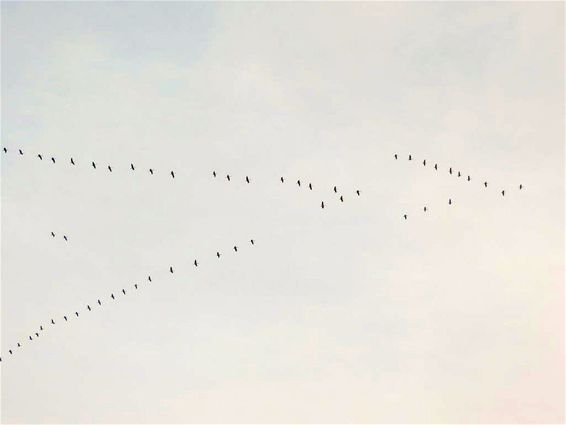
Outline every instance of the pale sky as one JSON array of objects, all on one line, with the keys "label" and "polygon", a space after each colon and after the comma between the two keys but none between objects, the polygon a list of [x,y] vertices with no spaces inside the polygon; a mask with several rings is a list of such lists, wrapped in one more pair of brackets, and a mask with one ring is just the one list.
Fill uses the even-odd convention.
[{"label": "pale sky", "polygon": [[[1,418],[3,423],[209,423],[226,422],[495,423],[559,423],[564,418],[564,3],[96,3],[2,2],[2,146],[9,150],[1,158]],[[449,166],[465,176],[449,175]]]}]

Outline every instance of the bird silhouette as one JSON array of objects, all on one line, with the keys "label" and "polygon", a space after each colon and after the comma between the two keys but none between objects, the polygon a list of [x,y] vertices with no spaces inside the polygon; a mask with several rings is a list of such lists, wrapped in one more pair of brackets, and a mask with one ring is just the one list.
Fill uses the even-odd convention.
[{"label": "bird silhouette", "polygon": [[110,172],[112,172],[112,169],[110,165],[107,166],[109,167],[107,167]]},{"label": "bird silhouette", "polygon": [[126,293],[125,289],[122,289],[122,292],[125,296],[126,294]]},{"label": "bird silhouette", "polygon": [[71,164],[74,165],[75,165],[75,163],[72,157],[70,159]]},{"label": "bird silhouette", "polygon": [[65,321],[68,321],[67,316],[64,316]]},{"label": "bird silhouette", "polygon": [[324,209],[324,201],[322,201],[321,204],[321,208]]},{"label": "bird silhouette", "polygon": [[357,195],[360,196],[360,190],[356,190]]},{"label": "bird silhouette", "polygon": [[436,171],[437,169],[438,171],[438,166],[436,163],[434,167]]},{"label": "bird silhouette", "polygon": [[135,168],[132,162],[130,165],[131,166],[131,170],[135,170]]},{"label": "bird silhouette", "polygon": [[20,155],[23,155],[23,152],[20,148],[19,151]]},{"label": "bird silhouette", "polygon": [[502,192],[502,196],[505,196],[505,190],[502,190],[501,194]]},{"label": "bird silhouette", "polygon": [[449,168],[449,173],[452,174],[452,167]]},{"label": "bird silhouette", "polygon": [[254,243],[254,239],[251,239],[250,241],[252,245],[256,244]]},{"label": "bird silhouette", "polygon": [[9,353],[12,354],[13,354],[12,350],[10,348]]},{"label": "bird silhouette", "polygon": [[54,232],[51,232],[52,237],[56,237],[55,236]]},{"label": "bird silhouette", "polygon": [[96,165],[94,161],[92,162],[92,166],[95,170],[96,169]]},{"label": "bird silhouette", "polygon": [[174,171],[171,171],[170,173],[172,177],[172,178],[176,178],[175,177]]},{"label": "bird silhouette", "polygon": [[398,155],[396,154],[394,154],[394,158],[397,160],[398,159]]},{"label": "bird silhouette", "polygon": [[280,181],[283,183],[284,182],[284,178],[282,177],[280,177]]},{"label": "bird silhouette", "polygon": [[151,276],[148,276],[149,283],[150,282],[152,282],[152,280]]},{"label": "bird silhouette", "polygon": [[7,153],[7,149],[8,148],[4,147],[3,148],[4,153]]},{"label": "bird silhouette", "polygon": [[173,273],[173,268],[171,265],[169,269],[170,273]]},{"label": "bird silhouette", "polygon": [[216,177],[216,173],[217,172],[213,171],[213,177]]},{"label": "bird silhouette", "polygon": [[54,157],[51,157],[52,162],[55,163],[56,162]]},{"label": "bird silhouette", "polygon": [[68,241],[68,239],[66,235],[63,236],[65,237],[63,237],[65,241]]},{"label": "bird silhouette", "polygon": [[197,267],[198,265],[198,263],[196,259],[194,261],[194,266]]},{"label": "bird silhouette", "polygon": [[309,183],[309,188],[312,192],[312,183]]},{"label": "bird silhouette", "polygon": [[31,335],[27,337],[30,339],[28,340],[32,341],[33,339]]},{"label": "bird silhouette", "polygon": [[246,176],[246,181],[249,185],[250,181],[249,178],[250,177]]},{"label": "bird silhouette", "polygon": [[53,319],[51,319],[51,324],[53,324],[54,326],[55,323]]},{"label": "bird silhouette", "polygon": [[230,177],[228,173],[227,176],[226,176],[228,181],[230,181]]},{"label": "bird silhouette", "polygon": [[467,179],[467,181],[471,181],[471,178],[468,174]]},{"label": "bird silhouette", "polygon": [[412,160],[412,157],[409,153],[409,158],[408,156],[409,161]]},{"label": "bird silhouette", "polygon": [[453,204],[452,203],[451,199],[449,199],[449,205]]},{"label": "bird silhouette", "polygon": [[342,194],[340,197],[340,201],[343,202],[343,197]]},{"label": "bird silhouette", "polygon": [[150,168],[149,170],[150,174],[152,174],[153,176],[154,172],[153,169]]},{"label": "bird silhouette", "polygon": [[39,337],[39,334],[37,332],[35,333],[36,337]]},{"label": "bird silhouette", "polygon": [[91,308],[88,304],[87,307],[88,311],[91,311]]},{"label": "bird silhouette", "polygon": [[237,246],[235,246],[233,247],[235,252],[237,252]]},{"label": "bird silhouette", "polygon": [[40,330],[43,331],[43,328],[41,324],[40,326]]},{"label": "bird silhouette", "polygon": [[424,212],[428,211],[427,210],[427,208],[425,205],[424,207]]},{"label": "bird silhouette", "polygon": [[41,154],[39,154],[37,155],[40,160],[42,160],[43,159]]},{"label": "bird silhouette", "polygon": [[134,284],[135,289],[137,290],[138,289],[138,285],[136,284]]},{"label": "bird silhouette", "polygon": [[297,180],[298,187],[299,186],[301,185],[300,180]]},{"label": "bird silhouette", "polygon": [[423,166],[426,166],[426,160],[427,159],[423,160]]},{"label": "bird silhouette", "polygon": [[404,214],[404,219],[407,220],[407,214]]},{"label": "bird silhouette", "polygon": [[219,257],[220,259],[221,254],[218,252],[216,254],[218,259]]},{"label": "bird silhouette", "polygon": [[21,345],[18,341],[17,346],[20,347],[21,347]]},{"label": "bird silhouette", "polygon": [[99,298],[97,301],[97,302],[100,306],[101,304],[101,302]]},{"label": "bird silhouette", "polygon": [[115,298],[114,294],[111,294],[111,298],[114,299],[115,299]]},{"label": "bird silhouette", "polygon": [[521,183],[519,186],[520,191],[521,189],[522,191],[523,186]]},{"label": "bird silhouette", "polygon": [[335,185],[333,189],[336,194],[337,192],[337,188]]},{"label": "bird silhouette", "polygon": [[459,170],[458,173],[458,177],[461,177],[461,174]]},{"label": "bird silhouette", "polygon": [[486,182],[485,180],[484,185],[487,189],[488,184],[487,180]]},{"label": "bird silhouette", "polygon": [[79,313],[77,312],[75,312],[76,316],[79,317]]}]

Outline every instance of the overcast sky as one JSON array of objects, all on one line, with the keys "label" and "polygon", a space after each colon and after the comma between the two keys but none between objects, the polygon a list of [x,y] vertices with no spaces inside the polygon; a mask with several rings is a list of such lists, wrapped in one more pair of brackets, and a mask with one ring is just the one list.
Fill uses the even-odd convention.
[{"label": "overcast sky", "polygon": [[2,143],[9,151],[1,158],[1,280],[1,420],[6,423],[85,423],[286,422],[547,423],[564,421],[564,3],[96,3],[2,2]]}]

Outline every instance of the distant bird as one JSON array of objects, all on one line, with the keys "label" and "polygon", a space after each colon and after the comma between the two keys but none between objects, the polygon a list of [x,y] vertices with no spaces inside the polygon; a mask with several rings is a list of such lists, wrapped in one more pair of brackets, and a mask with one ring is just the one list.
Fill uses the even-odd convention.
[{"label": "distant bird", "polygon": [[458,173],[458,177],[461,177],[461,174],[459,170]]},{"label": "distant bird", "polygon": [[427,208],[425,205],[424,207],[424,212],[428,211],[427,210]]},{"label": "distant bird", "polygon": [[197,267],[198,265],[198,263],[196,259],[194,261],[194,266]]},{"label": "distant bird", "polygon": [[427,159],[423,160],[423,166],[426,166],[426,160]]},{"label": "distant bird", "polygon": [[153,169],[151,169],[150,167],[149,171],[153,176],[154,173]]},{"label": "distant bird", "polygon": [[30,339],[28,340],[32,341],[33,339],[31,335],[27,337]]},{"label": "distant bird", "polygon": [[309,183],[309,188],[312,192],[312,183]]},{"label": "distant bird", "polygon": [[502,190],[501,194],[502,192],[502,196],[505,196],[505,190]]},{"label": "distant bird", "polygon": [[55,236],[54,232],[51,232],[52,237],[56,237]]},{"label": "distant bird", "polygon": [[13,354],[12,350],[9,350],[9,353],[12,354]]},{"label": "distant bird", "polygon": [[300,180],[297,180],[298,187],[299,186],[301,185]]},{"label": "distant bird", "polygon": [[453,204],[452,203],[451,199],[449,199],[449,205]]},{"label": "distant bird", "polygon": [[100,306],[101,304],[101,302],[99,298],[97,301],[97,302]]},{"label": "distant bird", "polygon": [[256,244],[254,243],[254,239],[251,239],[250,241],[252,245]]},{"label": "distant bird", "polygon": [[114,299],[115,299],[115,298],[114,294],[111,294],[111,298]]},{"label": "distant bird", "polygon": [[467,179],[467,181],[471,181],[471,178],[468,174]]},{"label": "distant bird", "polygon": [[7,153],[7,149],[8,148],[4,147],[3,148],[4,153]]},{"label": "distant bird", "polygon": [[135,168],[132,162],[130,165],[131,166],[131,170],[135,170]]},{"label": "distant bird", "polygon": [[219,259],[221,255],[218,251],[216,254]]},{"label": "distant bird", "polygon": [[19,151],[20,155],[23,155],[23,152],[20,148]]},{"label": "distant bird", "polygon": [[234,246],[234,251],[237,252],[237,246]]},{"label": "distant bird", "polygon": [[148,276],[148,281],[151,282],[152,282],[152,280],[151,276]]},{"label": "distant bird", "polygon": [[91,308],[88,304],[87,307],[88,311],[91,311]]},{"label": "distant bird", "polygon": [[437,169],[438,171],[438,166],[436,163],[434,167],[436,171]]},{"label": "distant bird", "polygon": [[54,157],[51,157],[52,162],[55,163],[56,162]]},{"label": "distant bird", "polygon": [[409,153],[409,158],[408,156],[409,161],[412,160],[412,157]]},{"label": "distant bird", "polygon": [[403,216],[406,221],[407,219],[407,214],[404,214]]},{"label": "distant bird", "polygon": [[96,165],[94,161],[92,162],[92,166],[95,170],[96,169]]},{"label": "distant bird", "polygon": [[37,332],[35,333],[36,337],[39,337],[39,334]]},{"label": "distant bird", "polygon": [[324,209],[324,201],[322,201],[321,204],[321,208]]},{"label": "distant bird", "polygon": [[250,181],[249,178],[250,177],[246,176],[246,181],[249,185]]},{"label": "distant bird", "polygon": [[107,167],[110,172],[112,172],[112,169],[110,165],[107,166]]},{"label": "distant bird", "polygon": [[126,294],[126,293],[125,289],[122,289],[122,292],[125,296]]},{"label": "distant bird", "polygon": [[228,181],[230,181],[230,177],[228,173],[226,177]]},{"label": "distant bird", "polygon": [[340,197],[340,201],[343,202],[343,197],[342,194]]},{"label": "distant bird", "polygon": [[360,196],[360,190],[356,190],[357,195]]},{"label": "distant bird", "polygon": [[452,174],[452,167],[449,168],[449,173]]},{"label": "distant bird", "polygon": [[64,316],[65,321],[68,321],[67,316]]},{"label": "distant bird", "polygon": [[40,160],[42,160],[43,159],[41,154],[39,154],[37,155]]},{"label": "distant bird", "polygon": [[523,186],[521,183],[519,186],[520,191],[521,189],[522,191]]},{"label": "distant bird", "polygon": [[337,192],[337,188],[335,185],[333,189],[336,194]]},{"label": "distant bird", "polygon": [[174,171],[171,171],[170,173],[172,177],[172,178],[176,178],[175,177]]},{"label": "distant bird", "polygon": [[74,165],[75,165],[75,163],[72,157],[70,159],[71,164]]},{"label": "distant bird", "polygon": [[398,158],[398,155],[396,154],[395,153],[394,157],[397,161]]},{"label": "distant bird", "polygon": [[68,241],[68,239],[66,235],[63,236],[65,237],[63,237],[65,241]]},{"label": "distant bird", "polygon": [[77,312],[75,312],[76,316],[79,317],[79,313]]},{"label": "distant bird", "polygon": [[484,185],[487,189],[488,184],[487,180],[486,182],[485,180]]},{"label": "distant bird", "polygon": [[216,177],[216,173],[217,172],[213,171],[213,177]]},{"label": "distant bird", "polygon": [[138,289],[138,285],[136,284],[134,284],[135,289],[137,290]]},{"label": "distant bird", "polygon": [[51,319],[51,324],[53,324],[54,326],[55,323],[53,319]]},{"label": "distant bird", "polygon": [[21,347],[21,345],[18,341],[17,346],[20,347]]},{"label": "distant bird", "polygon": [[40,326],[40,330],[43,331],[43,328],[41,324]]},{"label": "distant bird", "polygon": [[282,177],[280,177],[280,181],[283,183],[284,182],[284,178]]},{"label": "distant bird", "polygon": [[170,273],[173,273],[173,268],[171,265],[169,269]]}]

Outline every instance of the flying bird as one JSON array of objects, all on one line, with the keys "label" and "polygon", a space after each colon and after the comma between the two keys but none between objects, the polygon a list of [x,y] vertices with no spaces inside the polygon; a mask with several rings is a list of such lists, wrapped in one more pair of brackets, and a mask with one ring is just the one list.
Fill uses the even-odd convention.
[{"label": "flying bird", "polygon": [[356,190],[357,195],[360,196],[360,190]]},{"label": "flying bird", "polygon": [[404,214],[404,219],[407,220],[407,214]]},{"label": "flying bird", "polygon": [[300,180],[297,180],[298,187],[299,186],[301,185]]},{"label": "flying bird", "polygon": [[196,258],[194,261],[194,266],[197,267],[198,265]]},{"label": "flying bird", "polygon": [[9,350],[9,353],[12,354],[13,354],[12,350]]},{"label": "flying bird", "polygon": [[53,324],[54,326],[55,323],[53,319],[51,319],[51,324]]},{"label": "flying bird", "polygon": [[467,179],[467,181],[471,181],[471,178],[468,174]]},{"label": "flying bird", "polygon": [[51,232],[52,237],[56,237],[55,236],[54,232]]},{"label": "flying bird", "polygon": [[250,177],[246,176],[246,181],[249,185],[250,181],[249,178]]},{"label": "flying bird", "polygon": [[111,294],[111,298],[114,299],[115,299],[114,294]]},{"label": "flying bird", "polygon": [[20,155],[23,155],[23,152],[20,148],[19,151]]},{"label": "flying bird", "polygon": [[32,341],[33,339],[31,335],[27,337],[30,339],[28,340]]},{"label": "flying bird", "polygon": [[56,162],[54,157],[51,157],[52,162],[55,163]]},{"label": "flying bird", "polygon": [[396,154],[394,154],[394,158],[397,160],[398,159],[398,155]]},{"label": "flying bird", "polygon": [[68,321],[67,316],[64,316],[65,321]]},{"label": "flying bird", "polygon": [[100,306],[101,304],[101,302],[99,298],[97,301],[97,302]]},{"label": "flying bird", "polygon": [[424,207],[424,212],[428,211],[427,210],[427,208],[425,205]]},{"label": "flying bird", "polygon": [[337,192],[337,188],[335,185],[333,189],[336,194]]},{"label": "flying bird", "polygon": [[522,191],[523,186],[521,183],[519,186],[520,191],[521,189]]},{"label": "flying bird", "polygon": [[136,284],[134,284],[135,289],[138,289],[138,285]]},{"label": "flying bird", "polygon": [[459,170],[458,173],[458,177],[461,177],[461,174]]},{"label": "flying bird", "polygon": [[131,170],[135,170],[135,168],[132,162],[130,165],[131,166]]},{"label": "flying bird", "polygon": [[76,316],[79,317],[79,313],[77,312],[75,312]]},{"label": "flying bird", "polygon": [[216,254],[219,259],[221,255],[218,251]]},{"label": "flying bird", "polygon": [[63,236],[65,237],[63,237],[65,241],[68,241],[68,239],[66,235]]},{"label": "flying bird", "polygon": [[88,304],[87,307],[88,311],[91,311],[91,308]]},{"label": "flying bird", "polygon": [[452,174],[452,167],[449,168],[449,173]]},{"label": "flying bird", "polygon": [[40,160],[42,160],[42,156],[43,155],[39,154],[37,155]]},{"label": "flying bird", "polygon": [[251,239],[250,241],[253,246],[254,244],[254,239]]},{"label": "flying bird", "polygon": [[216,177],[216,173],[217,172],[213,171],[213,177]]},{"label": "flying bird", "polygon": [[40,330],[43,331],[43,328],[41,324],[40,326]]},{"label": "flying bird", "polygon": [[170,273],[173,273],[173,268],[171,265],[169,269]]},{"label": "flying bird", "polygon": [[312,183],[309,183],[309,188],[312,192]]},{"label": "flying bird", "polygon": [[343,197],[342,194],[340,197],[340,201],[343,202]]},{"label": "flying bird", "polygon": [[436,163],[434,167],[436,171],[437,169],[438,171],[438,166]]},{"label": "flying bird", "polygon": [[21,347],[21,345],[18,341],[17,346],[20,347]]},{"label": "flying bird", "polygon": [[488,184],[487,180],[486,182],[485,180],[484,185],[487,189]]},{"label": "flying bird", "polygon": [[228,173],[226,177],[228,181],[230,181],[230,177]]},{"label": "flying bird", "polygon": [[151,276],[148,276],[149,283],[150,282],[152,282]]},{"label": "flying bird", "polygon": [[96,169],[96,165],[94,161],[92,162],[92,166],[95,170]]},{"label": "flying bird", "polygon": [[324,201],[322,201],[321,204],[321,208],[324,209]]},{"label": "flying bird", "polygon": [[8,148],[4,147],[3,148],[4,153],[7,153],[7,149]]},{"label": "flying bird", "polygon": [[126,294],[126,293],[125,289],[122,289],[122,292],[125,296]]},{"label": "flying bird", "polygon": [[171,171],[170,173],[172,177],[172,178],[176,178],[175,177],[174,171]]},{"label": "flying bird", "polygon": [[449,205],[453,204],[452,203],[451,199],[449,199]]},{"label": "flying bird", "polygon": [[154,173],[153,169],[151,169],[150,167],[149,171],[153,176]]},{"label": "flying bird", "polygon": [[412,160],[412,155],[411,157],[410,153],[408,159],[411,160]]},{"label": "flying bird", "polygon": [[237,246],[234,246],[234,251],[237,252]]},{"label": "flying bird", "polygon": [[280,181],[283,183],[284,182],[284,178],[282,177],[280,177]]},{"label": "flying bird", "polygon": [[35,333],[36,337],[39,337],[39,334],[37,332]]},{"label": "flying bird", "polygon": [[502,196],[505,196],[505,190],[502,190],[501,194],[502,192]]},{"label": "flying bird", "polygon": [[110,165],[107,166],[107,167],[110,172],[112,172],[112,169]]},{"label": "flying bird", "polygon": [[427,159],[423,160],[423,166],[426,166],[426,160]]},{"label": "flying bird", "polygon": [[72,157],[70,159],[71,164],[74,165],[75,165],[75,163]]}]

